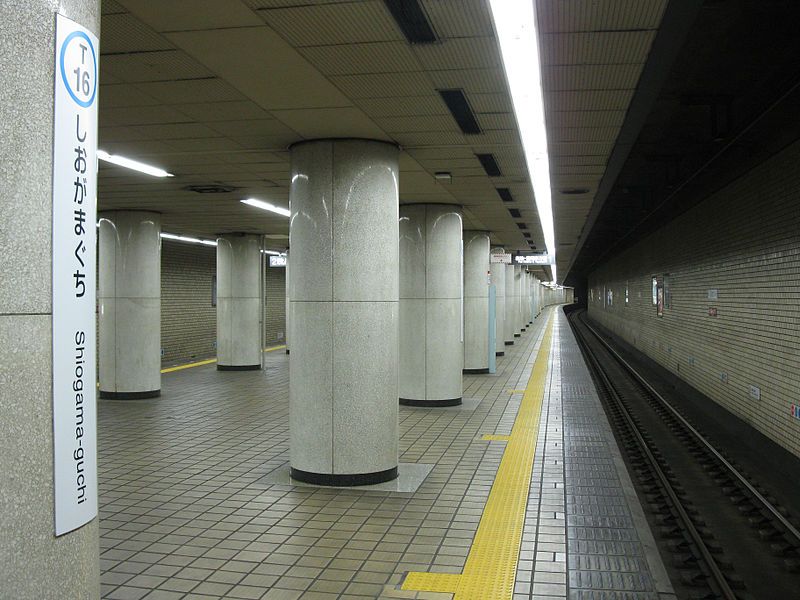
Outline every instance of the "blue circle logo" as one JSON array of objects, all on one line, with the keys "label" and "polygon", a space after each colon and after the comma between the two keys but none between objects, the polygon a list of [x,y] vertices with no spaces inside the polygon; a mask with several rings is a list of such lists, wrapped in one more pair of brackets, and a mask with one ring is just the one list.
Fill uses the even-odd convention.
[{"label": "blue circle logo", "polygon": [[[75,31],[68,35],[61,48],[59,64],[63,83],[71,98],[80,106],[86,108],[90,107],[95,99],[97,88],[97,61],[94,47],[87,34],[81,31]],[[88,48],[91,52],[92,64],[91,71],[82,68],[82,63],[71,72],[75,77],[75,90],[70,84],[65,64],[69,45],[75,40],[83,40],[88,44]],[[82,60],[85,53],[81,51]],[[82,95],[85,99],[81,99],[78,94]],[[79,50],[86,50],[82,46]]]}]

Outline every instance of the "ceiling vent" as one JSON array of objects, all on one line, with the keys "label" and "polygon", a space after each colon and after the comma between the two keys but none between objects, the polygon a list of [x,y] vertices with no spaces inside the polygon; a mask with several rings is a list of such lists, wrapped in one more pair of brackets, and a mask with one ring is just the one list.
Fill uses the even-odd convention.
[{"label": "ceiling vent", "polygon": [[529,232],[523,232],[523,237],[530,239],[531,237],[531,233]]},{"label": "ceiling vent", "polygon": [[436,34],[423,8],[418,0],[383,0],[386,6],[409,43],[414,44],[427,44],[434,43],[438,41]]},{"label": "ceiling vent", "polygon": [[496,188],[496,190],[503,202],[512,202],[515,201],[509,188]]},{"label": "ceiling vent", "polygon": [[493,154],[488,153],[486,154],[475,154],[488,176],[493,177],[498,177],[502,175],[499,167]]},{"label": "ceiling vent", "polygon": [[587,188],[566,188],[560,190],[560,193],[566,195],[581,195],[589,193],[591,191]]},{"label": "ceiling vent", "polygon": [[212,183],[214,184],[210,184],[190,185],[183,188],[184,190],[202,194],[216,194],[229,193],[235,191],[237,187],[223,184]]},{"label": "ceiling vent", "polygon": [[464,134],[472,135],[481,133],[481,129],[465,95],[462,89],[450,89],[448,90],[437,90],[448,108],[459,127]]},{"label": "ceiling vent", "polygon": [[521,214],[519,210],[515,208],[511,208],[507,210],[513,218],[521,218]]},{"label": "ceiling vent", "polygon": [[528,229],[528,225],[525,223],[516,223],[519,229],[522,230],[526,230]]}]

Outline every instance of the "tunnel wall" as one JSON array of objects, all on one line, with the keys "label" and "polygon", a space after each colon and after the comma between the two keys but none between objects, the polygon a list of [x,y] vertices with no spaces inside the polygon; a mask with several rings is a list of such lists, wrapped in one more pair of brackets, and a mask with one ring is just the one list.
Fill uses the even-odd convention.
[{"label": "tunnel wall", "polygon": [[[162,240],[161,291],[161,328],[162,366],[174,365],[216,356],[216,309],[212,302],[212,280],[216,273],[216,249],[212,247]],[[265,330],[264,341],[266,346],[281,344],[285,341],[285,268],[271,268],[266,266],[264,316]]]},{"label": "tunnel wall", "polygon": [[161,291],[161,331],[162,363],[168,365],[188,362],[194,359],[213,357],[216,353],[216,309],[212,304],[212,280],[216,273],[216,249],[212,247],[162,240]]},{"label": "tunnel wall", "polygon": [[[591,273],[589,278],[588,307],[590,317],[615,332],[638,349],[790,451],[800,456],[800,420],[792,406],[800,404],[800,179],[800,143],[795,143]],[[662,286],[663,308],[661,317],[653,300],[652,277]]]}]

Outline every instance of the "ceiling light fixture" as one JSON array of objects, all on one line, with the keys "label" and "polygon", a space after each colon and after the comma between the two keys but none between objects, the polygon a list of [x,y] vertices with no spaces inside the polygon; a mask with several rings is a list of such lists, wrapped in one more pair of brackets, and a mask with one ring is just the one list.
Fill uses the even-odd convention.
[{"label": "ceiling light fixture", "polygon": [[97,158],[104,161],[133,170],[157,177],[173,177],[173,174],[161,169],[135,160],[120,156],[110,154],[102,150],[97,150]]},{"label": "ceiling light fixture", "polygon": [[[554,230],[547,142],[539,50],[534,3],[530,0],[490,0],[489,2],[500,45],[501,52],[530,177],[532,182],[536,205],[548,253],[555,256]],[[556,280],[555,264],[553,266],[553,280]]]},{"label": "ceiling light fixture", "polygon": [[435,179],[444,183],[451,183],[452,179],[452,174],[449,172],[435,172],[434,177]]},{"label": "ceiling light fixture", "polygon": [[217,242],[212,240],[205,240],[197,238],[161,232],[160,236],[161,238],[176,241],[188,243],[192,243],[204,245],[209,246],[217,246]]},{"label": "ceiling light fixture", "polygon": [[290,217],[290,210],[282,208],[266,202],[253,198],[249,198],[241,200],[242,203],[264,210],[276,213],[286,217]]},{"label": "ceiling light fixture", "polygon": [[286,256],[286,252],[282,252],[271,250],[264,249],[263,251],[262,249],[262,253],[269,255],[280,256]]}]

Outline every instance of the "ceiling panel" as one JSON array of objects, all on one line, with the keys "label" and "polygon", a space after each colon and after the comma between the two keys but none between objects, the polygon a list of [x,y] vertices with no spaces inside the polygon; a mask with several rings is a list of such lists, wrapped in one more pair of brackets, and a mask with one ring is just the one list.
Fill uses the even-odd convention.
[{"label": "ceiling panel", "polygon": [[381,0],[368,0],[344,5],[322,3],[301,5],[292,7],[257,11],[259,15],[267,25],[279,32],[288,43],[295,47],[337,45],[390,41],[404,41],[403,36]]},{"label": "ceiling panel", "polygon": [[[103,0],[100,135],[104,149],[159,165],[176,175],[168,181],[156,180],[104,165],[99,175],[101,208],[147,208],[162,211],[165,230],[202,236],[224,231],[244,230],[286,236],[288,220],[240,204],[242,196],[258,196],[285,205],[288,199],[289,145],[303,139],[321,137],[365,137],[396,141],[402,146],[400,185],[402,202],[444,202],[465,205],[465,226],[492,229],[492,240],[511,250],[529,247],[516,222],[526,222],[533,239],[541,248],[542,236],[487,0],[421,0],[440,41],[430,45],[411,45],[405,40],[382,0],[184,0],[175,3],[146,0]],[[651,0],[575,0],[555,2],[536,1],[541,28],[548,33],[541,41],[548,130],[551,142],[553,197],[558,244],[567,260],[621,126],[665,3]],[[438,93],[442,89],[463,89],[483,132],[464,136]],[[204,195],[185,190],[186,185],[220,183],[238,187],[231,193]],[[475,156],[477,152],[493,153],[503,175],[489,178]],[[578,198],[559,193],[564,187],[585,187],[590,192]],[[452,173],[451,184],[444,184],[432,177],[438,170]],[[508,187],[515,201],[504,203],[496,188]],[[521,210],[521,219],[511,218],[509,206]]]}]

